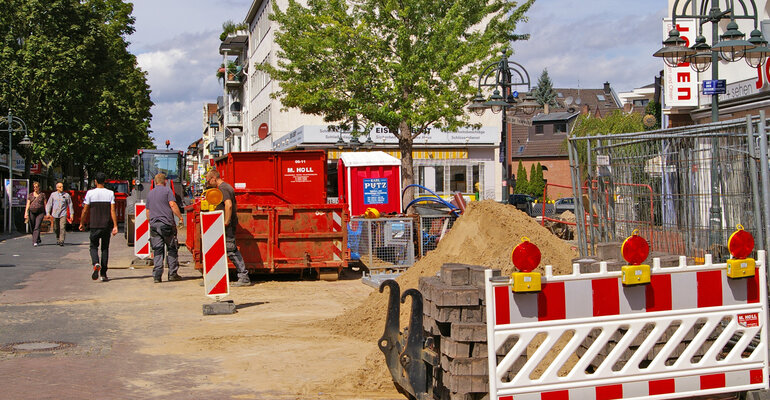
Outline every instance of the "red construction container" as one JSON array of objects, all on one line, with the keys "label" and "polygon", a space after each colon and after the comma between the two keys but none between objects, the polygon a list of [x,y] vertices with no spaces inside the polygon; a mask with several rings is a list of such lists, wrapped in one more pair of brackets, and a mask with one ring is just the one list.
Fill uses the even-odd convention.
[{"label": "red construction container", "polygon": [[402,213],[401,192],[401,183],[400,160],[381,151],[369,152],[341,153],[338,163],[338,181],[340,197],[340,203],[348,203],[350,215],[355,216],[362,215],[368,207],[375,208],[381,213]]},{"label": "red construction container", "polygon": [[327,179],[326,162],[326,154],[324,150],[309,150],[307,151],[258,152],[242,152],[230,153],[216,160],[215,165],[223,180],[231,184],[237,192],[244,192],[258,194],[260,204],[326,204],[326,183]]},{"label": "red construction container", "polygon": [[[324,151],[298,151],[294,152],[268,152],[232,153],[216,162],[220,175],[229,183],[239,182],[245,184],[236,189],[237,216],[236,243],[250,271],[264,273],[302,273],[312,269],[323,279],[336,279],[342,268],[346,267],[349,254],[347,247],[347,224],[349,217],[346,204],[327,204],[325,192],[326,177],[325,166],[326,159]],[[202,270],[200,214],[200,199],[187,207],[187,247],[193,253],[196,269]],[[304,196],[303,191],[313,192]],[[235,267],[229,262],[229,268]],[[226,178],[234,177],[235,181]]]}]

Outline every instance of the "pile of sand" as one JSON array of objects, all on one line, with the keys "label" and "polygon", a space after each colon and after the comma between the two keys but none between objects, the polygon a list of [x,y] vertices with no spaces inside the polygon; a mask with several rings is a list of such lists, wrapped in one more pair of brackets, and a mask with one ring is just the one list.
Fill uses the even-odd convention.
[{"label": "pile of sand", "polygon": [[[411,288],[417,288],[420,277],[435,275],[444,263],[460,263],[484,266],[502,270],[503,276],[514,271],[510,258],[512,250],[525,236],[540,249],[542,256],[541,264],[538,269],[541,273],[544,265],[552,264],[554,274],[567,274],[572,272],[572,259],[578,256],[575,249],[538,224],[535,220],[511,206],[489,201],[472,202],[435,249],[428,254],[397,279],[402,291]],[[373,292],[362,304],[323,324],[335,334],[346,335],[375,343],[383,333],[388,298],[387,289],[385,293]],[[384,357],[377,349],[376,354],[367,355],[367,365],[358,373],[335,382],[339,385],[370,388],[393,384],[384,361]],[[409,302],[401,306],[401,326],[406,326],[409,309]]]}]

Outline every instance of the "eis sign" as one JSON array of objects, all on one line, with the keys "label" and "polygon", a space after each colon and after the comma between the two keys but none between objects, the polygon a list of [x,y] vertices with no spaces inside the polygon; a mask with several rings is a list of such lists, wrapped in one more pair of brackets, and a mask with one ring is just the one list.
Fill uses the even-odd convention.
[{"label": "eis sign", "polygon": [[[664,64],[665,90],[665,103],[666,107],[679,107],[698,106],[698,80],[697,73],[691,69],[689,62],[683,62],[672,68]],[[697,33],[696,23],[695,19],[677,19],[676,24],[676,28],[680,33],[680,37],[686,41],[685,46],[689,47],[695,40]],[[671,19],[665,19],[663,26],[664,28],[663,37],[667,39],[669,30],[674,28],[673,24]]]}]

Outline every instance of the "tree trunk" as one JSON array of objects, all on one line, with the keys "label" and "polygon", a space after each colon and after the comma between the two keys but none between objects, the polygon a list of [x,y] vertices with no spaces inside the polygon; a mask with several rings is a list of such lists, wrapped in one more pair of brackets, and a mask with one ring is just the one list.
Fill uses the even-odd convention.
[{"label": "tree trunk", "polygon": [[[399,125],[399,147],[401,154],[401,178],[402,190],[409,185],[414,183],[414,174],[412,152],[413,144],[412,133],[410,128],[406,122],[401,122]],[[415,198],[414,194],[415,192],[415,188],[410,188],[404,194],[403,199],[402,210]]]}]

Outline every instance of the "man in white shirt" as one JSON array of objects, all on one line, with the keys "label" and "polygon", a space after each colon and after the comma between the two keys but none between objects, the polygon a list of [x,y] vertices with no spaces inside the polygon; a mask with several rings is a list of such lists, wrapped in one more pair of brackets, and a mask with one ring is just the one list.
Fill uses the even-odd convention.
[{"label": "man in white shirt", "polygon": [[[93,266],[92,279],[97,280],[101,274],[101,281],[105,282],[109,280],[107,274],[109,253],[110,231],[113,237],[118,233],[117,220],[115,209],[115,200],[114,193],[104,187],[106,177],[104,173],[100,172],[96,174],[95,180],[97,187],[88,191],[85,197],[84,206],[81,217],[81,222],[79,228],[83,232],[85,229],[84,223],[90,215],[89,229],[90,231],[90,253]],[[98,251],[101,247],[101,262]]]}]

